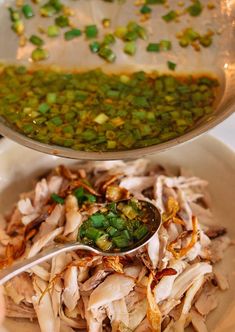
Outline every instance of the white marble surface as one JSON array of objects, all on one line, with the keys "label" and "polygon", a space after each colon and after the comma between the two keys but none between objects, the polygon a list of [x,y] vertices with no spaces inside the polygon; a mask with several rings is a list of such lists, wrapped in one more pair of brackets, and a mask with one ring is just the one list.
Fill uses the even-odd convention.
[{"label": "white marble surface", "polygon": [[222,123],[210,131],[209,132],[209,133],[222,141],[226,144],[230,146],[235,152],[235,113],[232,115]]}]

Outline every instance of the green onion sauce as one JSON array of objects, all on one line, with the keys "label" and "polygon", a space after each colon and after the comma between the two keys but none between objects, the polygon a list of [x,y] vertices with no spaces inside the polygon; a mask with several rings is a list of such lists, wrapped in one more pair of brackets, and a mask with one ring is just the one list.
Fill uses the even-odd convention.
[{"label": "green onion sauce", "polygon": [[[0,74],[0,115],[17,130],[30,138],[44,143],[62,146],[81,151],[118,151],[146,147],[173,139],[187,132],[195,126],[199,120],[212,113],[218,84],[217,80],[209,76],[195,76],[190,75],[174,76],[169,74],[161,75],[155,73],[135,72],[131,74],[107,74],[98,69],[85,72],[65,72],[48,69],[30,70],[24,67],[6,66]],[[42,49],[38,48],[40,56],[44,56]],[[170,63],[171,70],[175,64]]]},{"label": "green onion sauce", "polygon": [[101,249],[103,251],[114,251],[118,252],[136,247],[145,241],[146,239],[153,231],[149,222],[149,212],[147,208],[147,203],[138,201],[135,199],[130,199],[132,200],[114,203],[114,202],[108,204],[99,211],[90,216],[82,225],[79,229],[78,240],[85,244]]}]

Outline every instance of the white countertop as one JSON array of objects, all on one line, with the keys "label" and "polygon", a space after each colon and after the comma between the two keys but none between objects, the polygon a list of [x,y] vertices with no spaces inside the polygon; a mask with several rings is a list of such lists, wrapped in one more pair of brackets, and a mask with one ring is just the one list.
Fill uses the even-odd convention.
[{"label": "white countertop", "polygon": [[235,113],[232,115],[222,123],[210,131],[209,132],[209,133],[222,141],[226,144],[229,145],[235,152]]}]

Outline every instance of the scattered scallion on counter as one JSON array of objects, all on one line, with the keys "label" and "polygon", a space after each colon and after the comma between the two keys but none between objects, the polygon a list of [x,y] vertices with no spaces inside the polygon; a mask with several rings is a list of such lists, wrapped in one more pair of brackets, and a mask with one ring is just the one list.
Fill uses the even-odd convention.
[{"label": "scattered scallion on counter", "polygon": [[39,47],[37,48],[33,51],[31,56],[33,61],[37,62],[40,61],[47,59],[49,55],[47,51],[48,50],[46,50],[42,48]]},{"label": "scattered scallion on counter", "polygon": [[192,5],[187,8],[188,13],[192,16],[199,16],[201,13],[203,9],[203,7],[200,1],[198,0],[194,0]]},{"label": "scattered scallion on counter", "polygon": [[149,5],[161,4],[165,4],[166,0],[146,0],[145,3]]},{"label": "scattered scallion on counter", "polygon": [[174,71],[177,65],[176,64],[176,63],[169,61],[167,61],[168,68],[173,71]]},{"label": "scattered scallion on counter", "polygon": [[182,47],[188,47],[190,44],[196,51],[200,50],[200,45],[204,47],[208,47],[212,44],[213,38],[212,40],[213,32],[209,30],[208,31],[206,34],[202,35],[201,35],[196,31],[192,28],[187,28],[181,32],[180,37],[178,37],[179,41],[179,45]]},{"label": "scattered scallion on counter", "polygon": [[73,39],[78,37],[82,35],[82,33],[80,29],[75,28],[73,29],[72,29],[68,31],[67,30],[64,34],[64,39],[67,41],[73,40]]},{"label": "scattered scallion on counter", "polygon": [[98,30],[96,25],[87,25],[85,28],[85,34],[88,39],[96,38],[98,34]]},{"label": "scattered scallion on counter", "polygon": [[167,40],[161,40],[160,43],[160,50],[164,51],[168,51],[171,50],[172,46],[172,45],[171,41]]},{"label": "scattered scallion on counter", "polygon": [[49,1],[42,6],[41,5],[40,12],[41,16],[48,17],[50,17],[58,13],[63,9],[63,4],[59,1],[61,0],[49,0]]},{"label": "scattered scallion on counter", "polygon": [[10,14],[10,18],[12,22],[14,22],[20,20],[20,13],[16,10],[10,7],[11,8],[8,8]]},{"label": "scattered scallion on counter", "polygon": [[55,25],[50,25],[52,26],[48,26],[47,31],[47,36],[51,38],[53,38],[59,36],[60,31],[59,27]]},{"label": "scattered scallion on counter", "polygon": [[170,11],[166,14],[162,16],[162,19],[167,22],[168,22],[172,21],[176,19],[178,15],[177,15],[176,11],[172,10]]},{"label": "scattered scallion on counter", "polygon": [[140,9],[140,13],[143,14],[150,14],[152,11],[151,7],[150,7],[145,4],[146,5],[143,5]]},{"label": "scattered scallion on counter", "polygon": [[160,44],[158,43],[149,43],[146,49],[148,52],[160,52]]},{"label": "scattered scallion on counter", "polygon": [[25,4],[24,6],[23,4],[22,11],[26,19],[29,19],[33,17],[34,15],[34,14],[33,10],[31,6],[27,4]]},{"label": "scattered scallion on counter", "polygon": [[124,48],[124,52],[129,55],[133,56],[136,52],[137,48],[136,42],[134,41],[129,41],[131,42],[126,42]]},{"label": "scattered scallion on counter", "polygon": [[58,27],[62,28],[70,26],[69,25],[69,20],[67,16],[62,15],[55,18],[55,23]]},{"label": "scattered scallion on counter", "polygon": [[101,45],[99,42],[95,41],[91,43],[90,42],[89,47],[92,53],[98,53],[100,49]]},{"label": "scattered scallion on counter", "polygon": [[29,39],[30,42],[35,45],[40,47],[44,45],[44,41],[39,37],[35,35],[32,35]]},{"label": "scattered scallion on counter", "polygon": [[115,61],[116,57],[115,53],[114,53],[110,47],[106,46],[103,46],[99,49],[98,54],[99,56],[108,62],[113,63]]}]

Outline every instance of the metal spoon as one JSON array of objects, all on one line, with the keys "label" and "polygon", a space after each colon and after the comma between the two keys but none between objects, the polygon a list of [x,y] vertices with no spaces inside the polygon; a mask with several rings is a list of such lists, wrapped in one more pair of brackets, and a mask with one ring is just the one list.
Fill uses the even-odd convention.
[{"label": "metal spoon", "polygon": [[[22,261],[17,263],[10,267],[6,268],[0,272],[0,286],[19,274],[23,272],[28,270],[34,266],[39,264],[50,259],[55,256],[64,252],[72,251],[77,250],[85,250],[90,251],[96,254],[107,256],[120,256],[130,254],[134,252],[142,247],[147,244],[158,230],[160,226],[161,222],[161,215],[158,209],[154,205],[149,202],[137,200],[144,206],[148,221],[149,231],[147,235],[133,246],[123,250],[119,252],[114,251],[104,252],[102,250],[78,242],[62,244],[57,244],[52,247],[47,249],[36,255],[30,258],[25,259]],[[123,202],[127,202],[127,200]]]}]

